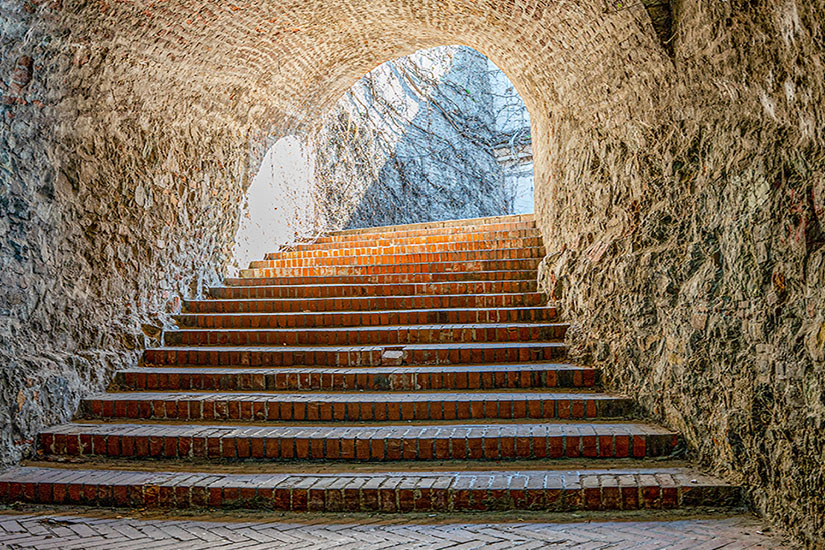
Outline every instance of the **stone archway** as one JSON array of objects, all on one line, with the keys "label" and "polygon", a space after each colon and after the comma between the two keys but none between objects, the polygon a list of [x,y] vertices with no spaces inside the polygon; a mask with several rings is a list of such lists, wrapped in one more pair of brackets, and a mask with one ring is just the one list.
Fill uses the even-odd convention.
[{"label": "stone archway", "polygon": [[823,90],[822,3],[808,0],[711,3],[689,0],[674,5],[672,42],[667,8],[621,3],[445,0],[343,1],[302,0],[219,4],[140,2],[26,2],[2,12],[0,169],[5,217],[1,219],[3,286],[0,300],[4,402],[8,404],[0,448],[5,462],[31,451],[31,436],[43,424],[67,418],[81,394],[104,385],[113,366],[136,360],[133,351],[155,337],[164,312],[219,274],[229,254],[240,202],[250,171],[250,149],[263,150],[269,138],[301,131],[359,76],[386,59],[438,44],[461,42],[483,52],[508,74],[531,111],[536,183],[536,211],[550,254],[543,279],[583,335],[581,349],[611,367],[613,387],[634,392],[647,409],[684,433],[690,445],[718,471],[730,472],[756,488],[752,496],[759,508],[788,523],[812,547],[821,540],[823,509],[817,483],[822,471],[823,368],[821,271],[823,248]]}]

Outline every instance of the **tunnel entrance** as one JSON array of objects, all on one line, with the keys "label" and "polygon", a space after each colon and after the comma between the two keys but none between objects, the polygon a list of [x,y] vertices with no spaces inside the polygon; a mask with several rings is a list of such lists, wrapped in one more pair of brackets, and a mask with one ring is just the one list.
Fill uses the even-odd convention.
[{"label": "tunnel entrance", "polygon": [[384,62],[358,80],[305,136],[280,138],[268,149],[247,192],[235,247],[237,269],[275,247],[330,230],[533,213],[533,171],[530,118],[526,105],[507,76],[483,54],[470,47],[453,45],[430,48]]}]

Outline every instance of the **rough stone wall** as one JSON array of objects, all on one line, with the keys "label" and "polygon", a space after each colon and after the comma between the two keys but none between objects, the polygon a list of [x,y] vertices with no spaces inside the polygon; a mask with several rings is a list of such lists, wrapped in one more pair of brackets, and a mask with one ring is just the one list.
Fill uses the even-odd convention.
[{"label": "rough stone wall", "polygon": [[637,394],[649,412],[685,434],[691,449],[713,470],[748,483],[753,503],[813,548],[823,548],[823,315],[823,111],[823,5],[819,0],[676,1],[671,4],[673,39],[665,48],[645,8],[608,2],[512,0],[281,0],[225,4],[4,0],[0,4],[0,79],[3,83],[0,139],[1,327],[2,460],[20,457],[38,426],[70,416],[79,395],[103,386],[112,368],[135,360],[139,348],[162,322],[178,296],[193,292],[222,271],[236,229],[240,197],[255,163],[249,157],[262,140],[299,132],[334,104],[358,78],[385,60],[437,45],[462,43],[485,54],[508,74],[531,112],[537,216],[551,252],[541,278],[575,326],[570,335],[579,353],[605,366],[612,386]]},{"label": "rough stone wall", "polygon": [[811,548],[825,548],[825,275],[825,141],[825,111],[823,37],[825,8],[821,2],[696,2],[687,0],[674,4],[675,31],[673,67],[655,81],[644,81],[647,75],[615,76],[601,82],[611,94],[596,98],[570,93],[551,109],[549,136],[550,179],[537,201],[550,255],[544,263],[543,280],[574,324],[570,339],[580,356],[606,368],[609,385],[639,398],[647,411],[685,435],[690,451],[715,471],[746,485],[756,508],[786,525]]},{"label": "rough stone wall", "polygon": [[[121,39],[93,25],[86,8],[79,5],[76,17],[52,4],[39,7],[28,4],[4,6],[3,16],[0,73],[3,77],[0,134],[0,261],[0,462],[9,463],[32,451],[32,439],[41,426],[63,421],[73,414],[81,395],[104,388],[113,369],[137,362],[138,351],[155,339],[182,297],[199,293],[204,283],[217,279],[232,239],[249,149],[247,140],[237,132],[243,126],[222,112],[219,106],[192,98],[186,109],[148,86],[147,62],[133,58]],[[209,119],[194,115],[209,112]]]}]

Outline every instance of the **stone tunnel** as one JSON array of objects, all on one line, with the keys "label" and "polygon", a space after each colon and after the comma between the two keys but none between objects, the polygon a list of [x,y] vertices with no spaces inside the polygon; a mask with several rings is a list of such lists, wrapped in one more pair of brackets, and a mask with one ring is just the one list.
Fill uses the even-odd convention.
[{"label": "stone tunnel", "polygon": [[497,0],[273,0],[260,2],[12,0],[0,6],[0,175],[0,270],[0,394],[3,398],[0,458],[9,465],[31,454],[38,429],[70,418],[81,398],[108,385],[115,369],[137,363],[140,350],[154,343],[183,298],[196,296],[224,274],[239,220],[239,205],[263,151],[282,135],[311,135],[316,121],[359,77],[386,60],[438,45],[463,44],[482,52],[508,75],[527,105],[532,121],[536,219],[548,252],[539,269],[540,284],[571,324],[567,339],[577,358],[605,368],[608,387],[636,395],[648,414],[683,434],[690,450],[714,473],[746,486],[752,506],[811,548],[823,548],[825,527],[825,111],[825,6],[816,0],[675,0],[668,2]]}]

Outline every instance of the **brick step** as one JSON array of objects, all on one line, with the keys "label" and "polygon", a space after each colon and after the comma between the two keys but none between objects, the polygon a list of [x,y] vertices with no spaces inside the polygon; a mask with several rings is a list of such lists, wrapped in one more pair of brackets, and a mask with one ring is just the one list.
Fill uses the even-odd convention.
[{"label": "brick step", "polygon": [[534,342],[530,343],[471,343],[449,344],[413,344],[401,346],[338,346],[224,347],[195,348],[191,347],[167,347],[146,349],[144,353],[145,364],[150,366],[171,365],[227,366],[232,365],[255,366],[292,366],[309,365],[350,367],[363,366],[417,365],[487,363],[503,363],[537,361],[549,361],[565,357],[567,348],[564,344],[551,342]]},{"label": "brick step", "polygon": [[420,264],[463,264],[481,261],[505,261],[523,259],[538,259],[544,256],[544,248],[516,248],[510,249],[479,250],[400,254],[382,254],[376,250],[370,250],[364,255],[359,255],[307,257],[302,258],[280,257],[275,259],[251,261],[249,265],[249,269],[316,267],[344,267],[349,268],[379,266],[404,266]]},{"label": "brick step", "polygon": [[404,263],[381,265],[343,265],[295,267],[276,267],[240,270],[241,277],[251,277],[255,278],[288,276],[293,277],[349,275],[369,275],[423,273],[440,273],[486,271],[510,271],[531,270],[535,272],[542,258],[535,257],[520,259],[508,259],[434,262],[426,261],[418,263]]},{"label": "brick step", "polygon": [[535,215],[531,213],[527,214],[510,214],[494,216],[488,216],[472,218],[462,218],[446,220],[421,222],[380,226],[374,226],[339,230],[330,232],[329,235],[367,234],[377,232],[399,232],[407,230],[416,229],[455,228],[482,226],[496,224],[530,223],[535,224]]},{"label": "brick step", "polygon": [[107,393],[81,400],[80,415],[88,419],[129,418],[133,419],[214,420],[280,421],[376,421],[498,419],[550,419],[616,418],[629,415],[632,411],[633,400],[602,393],[557,393],[533,391],[529,392],[484,392],[342,393],[267,393],[161,392]]},{"label": "brick step", "polygon": [[481,309],[477,308],[368,311],[335,311],[308,313],[266,313],[262,314],[248,313],[220,313],[180,314],[175,316],[179,327],[246,329],[300,327],[342,327],[351,326],[368,327],[382,325],[404,325],[462,323],[546,322],[555,320],[555,309],[544,307],[515,307],[496,309]]},{"label": "brick step", "polygon": [[[362,235],[359,240],[351,240],[340,242],[325,242],[309,241],[284,246],[277,252],[295,252],[317,250],[345,250],[351,248],[381,246],[411,246],[431,244],[462,243],[471,243],[478,242],[497,243],[496,246],[501,246],[501,243],[513,242],[513,246],[503,246],[506,248],[524,246],[542,246],[541,233],[536,229],[515,230],[484,233],[437,234],[402,237],[391,235],[376,237],[369,235]],[[531,244],[534,240],[537,244]]]},{"label": "brick step", "polygon": [[223,281],[226,286],[260,286],[283,285],[291,286],[314,285],[382,285],[431,283],[477,282],[527,280],[536,280],[536,269],[520,270],[469,271],[461,272],[407,273],[351,275],[301,276],[251,277],[228,278]]},{"label": "brick step", "polygon": [[398,296],[407,295],[480,294],[535,293],[537,289],[537,282],[534,278],[526,280],[506,281],[467,281],[428,283],[384,284],[309,285],[230,286],[211,287],[208,292],[209,296],[216,299],[304,298],[357,297]]},{"label": "brick step", "polygon": [[741,492],[739,488],[690,469],[658,467],[625,469],[489,471],[353,473],[349,474],[269,473],[235,474],[215,472],[156,472],[99,469],[14,467],[0,474],[0,502],[9,503],[17,502],[159,509],[239,508],[301,512],[424,512],[518,510],[545,510],[549,511],[671,509],[703,506],[732,507],[741,505]]},{"label": "brick step", "polygon": [[598,424],[560,423],[489,425],[396,425],[377,427],[339,427],[325,426],[303,427],[253,427],[218,425],[112,424],[72,423],[49,428],[40,433],[39,449],[49,455],[184,459],[193,458],[230,459],[385,461],[455,460],[518,460],[580,458],[636,458],[668,456],[673,453],[678,442],[677,434],[651,425],[628,423]]},{"label": "brick step", "polygon": [[544,305],[545,297],[539,293],[471,294],[416,296],[366,296],[334,298],[314,298],[294,299],[290,298],[219,300],[191,300],[183,302],[184,313],[269,313],[336,312],[344,315],[348,312],[403,310],[472,309],[486,308],[497,309],[520,307],[534,307]]},{"label": "brick step", "polygon": [[476,235],[489,239],[491,235],[506,231],[537,231],[535,221],[517,221],[513,222],[487,223],[446,226],[428,226],[406,227],[392,226],[368,228],[357,230],[349,230],[331,233],[317,238],[312,242],[319,243],[326,243],[330,242],[341,243],[363,240],[371,238],[375,239],[390,238],[403,238],[436,235],[451,235],[459,239],[466,235]]},{"label": "brick step", "polygon": [[[382,245],[371,241],[359,241],[355,243],[350,243],[345,247],[316,248],[297,250],[284,249],[279,251],[265,254],[264,260],[300,260],[330,258],[346,258],[352,262],[358,257],[389,257],[402,255],[413,256],[421,254],[428,255],[484,253],[481,257],[487,259],[498,257],[527,257],[525,256],[497,256],[492,254],[497,251],[536,250],[544,254],[541,237],[535,237],[494,241],[490,240],[433,242],[409,244],[386,244]],[[441,261],[450,260],[446,256]],[[376,262],[380,263],[396,263],[394,262]]]},{"label": "brick step", "polygon": [[527,365],[478,365],[439,367],[377,367],[360,369],[288,368],[157,368],[144,367],[118,371],[115,375],[114,388],[125,391],[158,390],[253,391],[297,390],[346,391],[369,390],[396,391],[454,389],[468,389],[593,388],[600,383],[599,370],[565,364],[548,363]]},{"label": "brick step", "polygon": [[558,323],[476,323],[478,324],[355,326],[308,328],[199,328],[164,331],[163,340],[166,346],[262,346],[283,345],[332,346],[345,345],[395,345],[441,343],[484,342],[533,342],[562,339],[569,325]]}]

